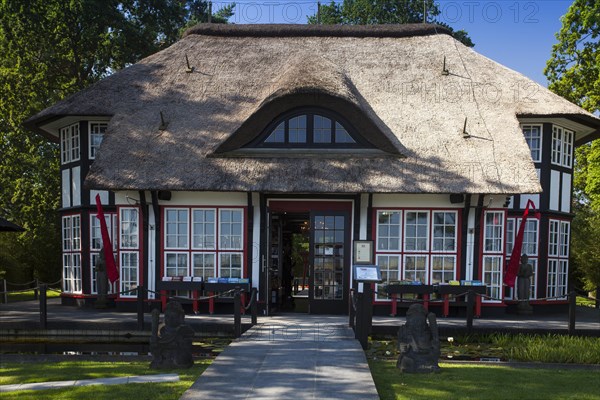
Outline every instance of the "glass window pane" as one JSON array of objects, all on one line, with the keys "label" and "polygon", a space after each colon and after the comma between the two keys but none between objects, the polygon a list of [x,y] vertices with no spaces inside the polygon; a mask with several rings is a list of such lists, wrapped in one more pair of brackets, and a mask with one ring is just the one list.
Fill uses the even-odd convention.
[{"label": "glass window pane", "polygon": [[314,115],[313,140],[314,143],[331,143],[332,139],[331,130],[331,119],[318,115]]},{"label": "glass window pane", "polygon": [[306,143],[306,115],[300,115],[289,120],[289,143]]},{"label": "glass window pane", "polygon": [[285,141],[285,123],[283,122],[277,126],[269,136],[265,140],[266,143],[284,143]]},{"label": "glass window pane", "polygon": [[338,143],[355,143],[355,140],[350,136],[346,130],[340,123],[336,122],[335,127],[335,142]]}]

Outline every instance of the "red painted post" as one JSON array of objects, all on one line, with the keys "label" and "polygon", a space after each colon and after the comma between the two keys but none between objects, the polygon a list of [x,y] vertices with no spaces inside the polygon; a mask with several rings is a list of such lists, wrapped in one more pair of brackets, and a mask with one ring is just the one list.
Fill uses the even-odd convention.
[{"label": "red painted post", "polygon": [[162,312],[164,313],[166,309],[167,301],[167,291],[165,290],[161,290],[160,292],[161,298],[161,302]]},{"label": "red painted post", "polygon": [[391,316],[394,317],[397,315],[397,295],[398,294],[394,293],[392,294],[391,295]]},{"label": "red painted post", "polygon": [[449,295],[447,294],[443,294],[443,315],[444,317],[448,317],[449,313]]},{"label": "red painted post", "polygon": [[475,317],[479,318],[481,315],[481,309],[482,305],[481,296],[477,295],[479,294],[474,294],[475,298]]},{"label": "red painted post", "polygon": [[423,305],[426,311],[428,312],[429,310],[429,303],[430,295],[428,293],[424,293],[423,296]]},{"label": "red painted post", "polygon": [[209,297],[209,314],[214,314],[214,301],[213,292],[210,292],[208,293]]}]

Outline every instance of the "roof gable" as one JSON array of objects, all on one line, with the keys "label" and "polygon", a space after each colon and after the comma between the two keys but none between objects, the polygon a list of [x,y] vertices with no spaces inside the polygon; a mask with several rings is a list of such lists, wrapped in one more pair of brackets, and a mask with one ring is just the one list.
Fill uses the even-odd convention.
[{"label": "roof gable", "polygon": [[273,84],[271,90],[251,114],[234,133],[218,146],[213,155],[222,155],[239,149],[252,141],[267,128],[274,118],[298,107],[318,107],[335,112],[344,117],[363,139],[383,152],[400,156],[403,148],[398,139],[370,108],[351,81],[339,67],[323,57],[309,54],[308,56],[291,56],[286,63],[287,67]]}]

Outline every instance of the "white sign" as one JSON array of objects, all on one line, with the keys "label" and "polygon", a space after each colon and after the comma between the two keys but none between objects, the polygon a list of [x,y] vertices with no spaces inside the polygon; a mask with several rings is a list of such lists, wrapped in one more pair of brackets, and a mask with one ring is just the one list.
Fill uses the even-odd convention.
[{"label": "white sign", "polygon": [[355,266],[355,280],[360,281],[380,281],[379,272],[377,266],[370,265],[372,266]]}]

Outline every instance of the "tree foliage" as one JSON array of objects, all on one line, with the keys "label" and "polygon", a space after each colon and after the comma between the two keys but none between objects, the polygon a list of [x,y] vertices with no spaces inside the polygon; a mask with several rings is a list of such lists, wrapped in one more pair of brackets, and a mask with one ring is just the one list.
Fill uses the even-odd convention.
[{"label": "tree foliage", "polygon": [[[60,181],[57,145],[36,134],[23,129],[22,124],[28,117],[73,93],[84,88],[115,71],[168,46],[179,38],[182,30],[191,25],[208,19],[207,1],[195,0],[0,0],[0,163],[0,215],[27,228],[25,233],[0,233],[0,271],[7,269],[7,279],[21,282],[37,277],[46,281],[60,278],[60,223],[57,211],[60,197]],[[223,8],[213,15],[212,22],[225,22],[233,13],[233,4]]]},{"label": "tree foliage", "polygon": [[[341,3],[336,3],[332,0],[330,4],[321,5],[319,13],[308,17],[308,24],[342,24],[355,25],[423,23],[425,9],[427,13],[426,20],[430,21],[440,14],[439,5],[433,0],[345,0]],[[475,46],[464,30],[455,31],[448,24],[441,22],[435,22],[449,29],[457,40],[470,47]]]},{"label": "tree foliage", "polygon": [[[558,41],[553,47],[551,56],[544,71],[549,81],[549,89],[593,113],[600,114],[600,0],[575,0],[567,12],[562,18],[562,27],[556,36]],[[600,239],[600,171],[600,139],[579,147],[576,151],[576,161],[574,174],[575,208],[576,215],[572,227],[572,258],[575,276],[581,280],[589,290],[600,285],[600,252],[597,244]]]}]

